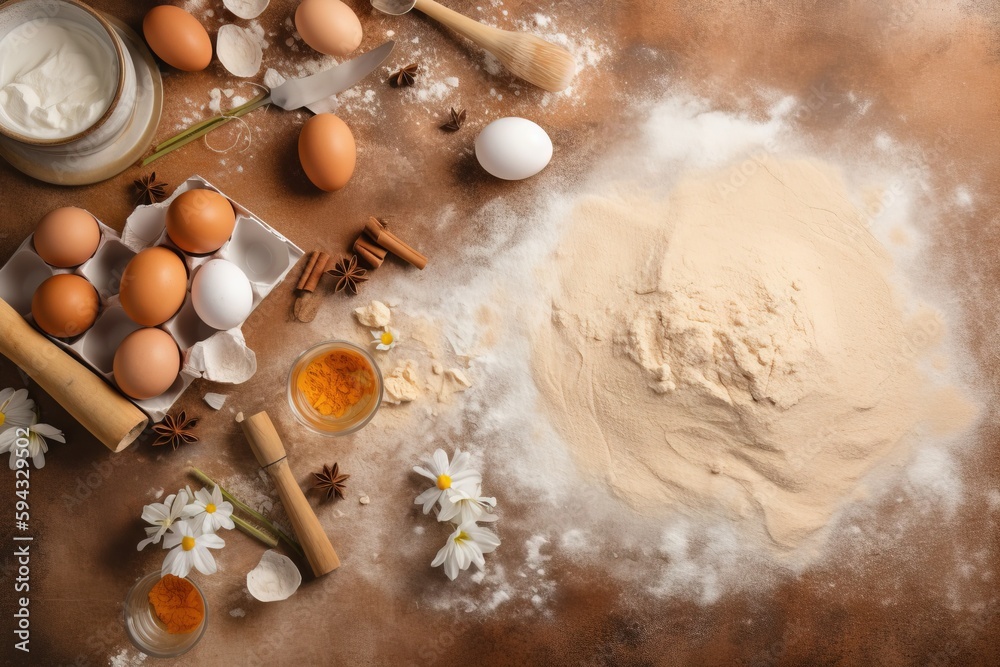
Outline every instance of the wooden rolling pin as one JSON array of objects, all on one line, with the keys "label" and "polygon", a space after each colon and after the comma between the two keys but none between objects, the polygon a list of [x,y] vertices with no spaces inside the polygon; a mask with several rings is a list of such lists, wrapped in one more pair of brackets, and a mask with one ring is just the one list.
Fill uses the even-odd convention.
[{"label": "wooden rolling pin", "polygon": [[136,406],[116,391],[101,378],[33,328],[4,300],[0,298],[0,353],[18,366],[102,443],[115,453],[123,450],[139,436],[148,424],[148,419]]},{"label": "wooden rolling pin", "polygon": [[316,577],[321,576],[339,567],[340,561],[331,543],[317,517],[304,495],[288,465],[285,448],[274,426],[266,412],[260,412],[246,419],[242,419],[242,413],[238,414],[237,418],[259,464],[269,473],[277,488],[279,496],[312,569]]}]

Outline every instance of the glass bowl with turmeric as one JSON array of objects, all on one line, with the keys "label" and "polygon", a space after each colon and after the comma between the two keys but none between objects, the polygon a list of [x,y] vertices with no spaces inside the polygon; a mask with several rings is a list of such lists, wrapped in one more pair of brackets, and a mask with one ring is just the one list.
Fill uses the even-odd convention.
[{"label": "glass bowl with turmeric", "polygon": [[157,658],[171,658],[180,656],[195,646],[203,636],[207,627],[208,611],[203,593],[191,580],[169,574],[162,576],[159,570],[145,576],[136,582],[126,597],[124,613],[126,633],[131,642],[144,654]]},{"label": "glass bowl with turmeric", "polygon": [[371,354],[360,346],[341,340],[327,340],[311,347],[301,354],[293,364],[288,377],[288,400],[293,413],[299,421],[317,433],[333,436],[347,435],[363,428],[375,415],[381,403],[383,394],[383,380],[380,369]]}]

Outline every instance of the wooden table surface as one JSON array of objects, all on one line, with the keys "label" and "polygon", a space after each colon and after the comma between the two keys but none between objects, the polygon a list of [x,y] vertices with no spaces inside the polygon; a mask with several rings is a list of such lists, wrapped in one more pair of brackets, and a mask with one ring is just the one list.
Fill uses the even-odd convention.
[{"label": "wooden table surface", "polygon": [[[547,615],[532,614],[530,601],[516,599],[493,614],[430,608],[421,601],[448,582],[437,572],[394,556],[357,553],[351,537],[409,530],[420,519],[397,488],[412,462],[395,460],[386,445],[401,437],[390,422],[333,445],[296,427],[284,403],[284,376],[293,357],[311,342],[353,330],[350,300],[328,299],[323,318],[309,327],[290,320],[292,293],[287,284],[270,295],[243,329],[261,364],[256,377],[236,388],[196,382],[177,405],[202,416],[199,444],[172,453],[152,448],[148,437],[119,455],[111,455],[36,387],[30,387],[45,420],[66,430],[68,444],[52,444],[44,470],[32,476],[31,655],[14,654],[11,637],[15,562],[7,546],[0,557],[1,654],[20,664],[125,665],[137,655],[124,638],[120,609],[129,585],[162,562],[159,550],[136,553],[142,505],[190,481],[183,471],[188,460],[219,477],[254,479],[257,468],[229,410],[269,410],[294,449],[294,469],[305,487],[309,471],[336,458],[379,503],[399,500],[398,516],[385,525],[366,520],[355,502],[337,516],[328,506],[319,509],[346,565],[327,578],[311,580],[287,603],[256,604],[245,596],[243,579],[260,557],[261,545],[232,532],[215,576],[199,578],[211,606],[208,634],[182,664],[378,665],[483,664],[1000,665],[1000,604],[995,596],[1000,534],[986,492],[1000,486],[995,409],[988,404],[969,453],[958,457],[961,470],[975,475],[960,515],[946,523],[929,513],[925,527],[900,534],[890,549],[854,552],[851,562],[829,562],[778,579],[764,591],[728,593],[713,604],[651,596],[645,588],[627,588],[588,563],[555,560],[550,567],[558,588]],[[607,49],[599,63],[584,70],[571,98],[556,104],[505,76],[490,76],[476,50],[420,16],[382,17],[358,0],[350,0],[366,29],[365,49],[394,32],[401,43],[390,64],[403,66],[413,52],[459,82],[453,93],[422,105],[377,81],[378,113],[358,101],[340,113],[354,131],[360,149],[356,177],[341,193],[321,194],[305,180],[294,149],[305,114],[269,110],[246,117],[255,134],[249,151],[216,154],[198,142],[155,164],[157,175],[172,186],[199,173],[305,248],[342,252],[369,215],[390,216],[396,232],[432,257],[421,274],[392,262],[372,280],[449,290],[459,250],[481,238],[467,217],[484,203],[502,197],[516,209],[545,191],[578,178],[619,138],[631,132],[644,101],[683,88],[722,109],[761,113],[763,89],[824,101],[796,120],[798,129],[830,147],[884,131],[918,151],[931,168],[925,177],[928,196],[945,196],[962,183],[976,188],[975,205],[929,231],[934,278],[950,285],[966,317],[964,345],[988,388],[998,383],[996,331],[1000,326],[1000,230],[995,183],[1000,176],[1000,9],[994,1],[588,0],[547,2],[450,0],[449,5],[504,26],[537,13],[550,17],[563,33]],[[132,206],[131,181],[146,170],[135,167],[102,184],[69,189],[37,183],[0,163],[0,259],[6,259],[46,211],[61,205],[80,205],[120,230]],[[532,118],[550,131],[557,155],[544,174],[525,184],[498,182],[477,169],[470,148],[477,131],[491,119],[515,114]],[[159,137],[206,113],[210,90],[237,84],[215,63],[202,73],[164,72],[165,102]],[[506,542],[490,562],[516,570],[532,527],[520,521],[526,500],[494,488],[505,514],[500,530]],[[284,44],[295,2],[274,0],[261,20],[272,43],[264,58],[287,63],[303,55]],[[95,0],[93,4],[137,29],[150,2]],[[359,574],[375,558],[385,567],[414,574],[392,591]],[[979,573],[953,590],[956,550],[978,555]],[[470,123],[454,136],[437,130],[451,105],[467,108]],[[200,398],[212,389],[229,395],[226,409],[212,414]],[[0,360],[0,386],[24,386],[13,364]],[[13,482],[0,491],[2,509],[13,507]],[[447,223],[437,217],[445,204],[453,208]],[[857,99],[871,100],[864,114],[858,113]]]}]

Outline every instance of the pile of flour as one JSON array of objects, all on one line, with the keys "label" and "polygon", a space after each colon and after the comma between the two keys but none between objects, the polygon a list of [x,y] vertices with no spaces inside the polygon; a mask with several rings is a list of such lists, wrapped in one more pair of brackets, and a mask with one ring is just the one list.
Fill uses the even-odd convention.
[{"label": "pile of flour", "polygon": [[819,161],[765,157],[751,175],[733,179],[733,170],[695,170],[682,177],[665,198],[635,184],[620,184],[576,200],[557,250],[537,283],[549,286],[550,315],[532,334],[532,365],[546,411],[582,469],[644,514],[676,509],[712,513],[762,526],[775,545],[794,548],[825,526],[843,500],[857,491],[859,479],[881,462],[903,459],[914,436],[927,427],[957,427],[971,415],[960,399],[932,388],[918,367],[922,351],[941,334],[941,322],[932,312],[907,316],[890,280],[891,257],[870,232],[836,169]]}]

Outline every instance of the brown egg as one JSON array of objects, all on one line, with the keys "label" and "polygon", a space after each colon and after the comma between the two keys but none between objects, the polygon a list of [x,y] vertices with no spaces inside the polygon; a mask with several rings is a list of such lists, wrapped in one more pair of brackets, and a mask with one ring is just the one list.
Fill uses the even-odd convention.
[{"label": "brown egg", "polygon": [[100,242],[101,232],[97,222],[91,214],[81,208],[73,207],[63,207],[51,211],[42,218],[33,236],[34,249],[44,261],[53,266],[64,268],[78,266],[94,255]]},{"label": "brown egg", "polygon": [[127,315],[135,322],[144,326],[155,326],[163,323],[175,314],[183,303],[187,289],[187,273],[184,263],[176,253],[166,248],[157,246],[143,250],[130,260],[122,275],[120,291],[120,302]]},{"label": "brown egg", "polygon": [[344,187],[353,175],[356,163],[356,144],[350,128],[338,117],[332,114],[326,113],[314,116],[306,121],[301,130],[298,143],[298,151],[301,164],[309,180],[317,187],[325,191],[335,191]]},{"label": "brown egg", "polygon": [[154,328],[144,328],[131,333],[122,341],[115,354],[113,362],[113,375],[120,390],[127,395],[138,400],[144,400],[158,396],[168,390],[176,379],[180,370],[180,355],[177,344],[171,336],[163,330]]},{"label": "brown egg", "polygon": [[182,250],[191,254],[207,254],[217,251],[231,236],[235,227],[235,213],[229,199],[214,191],[206,189],[194,189],[182,193],[169,206],[166,217],[166,229],[170,240]]},{"label": "brown egg", "polygon": [[176,6],[160,5],[150,10],[143,19],[143,33],[150,48],[167,64],[184,71],[199,71],[204,69],[210,64],[212,57],[212,45],[208,33],[199,21],[191,14]]},{"label": "brown egg", "polygon": [[99,299],[96,289],[83,277],[73,274],[58,274],[47,279],[39,285],[33,296],[31,309],[34,321],[41,329],[50,335],[59,338],[68,338],[81,334],[94,324],[99,310]]},{"label": "brown egg", "polygon": [[354,51],[360,45],[363,35],[362,26],[357,16],[349,6],[339,0],[303,0],[296,9],[294,22],[297,30],[304,41],[315,50],[328,55],[343,57]]}]

